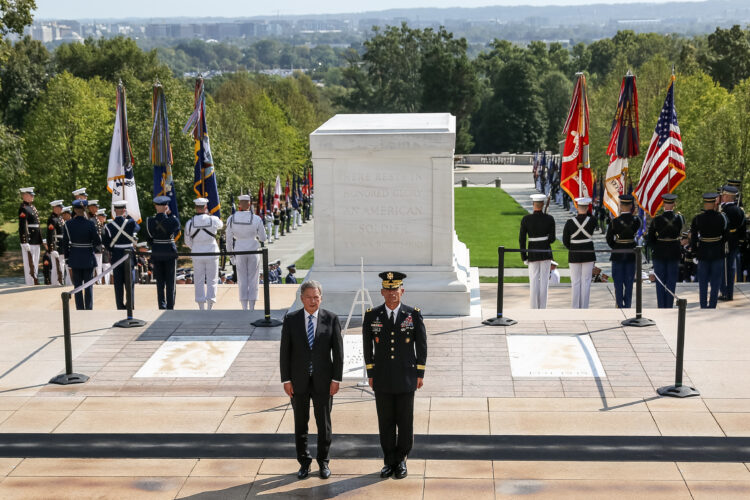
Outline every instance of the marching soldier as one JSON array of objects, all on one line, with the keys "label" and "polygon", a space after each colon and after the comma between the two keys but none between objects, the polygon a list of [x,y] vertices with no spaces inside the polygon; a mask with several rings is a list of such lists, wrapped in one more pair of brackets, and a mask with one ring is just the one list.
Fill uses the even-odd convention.
[{"label": "marching soldier", "polygon": [[[250,208],[250,195],[239,195],[239,205],[237,211],[228,218],[226,226],[227,246],[229,252],[238,251],[254,251],[261,247],[266,240],[266,235],[263,222],[261,217],[254,215]],[[260,268],[260,256],[256,254],[230,256],[231,261],[236,267],[235,281],[239,287],[239,298],[243,310],[253,310],[257,299]]]},{"label": "marching soldier", "polygon": [[413,411],[415,390],[422,388],[427,354],[426,331],[420,310],[400,303],[404,290],[402,285],[405,274],[396,271],[379,273],[382,283],[381,295],[385,298],[385,303],[366,312],[363,321],[363,333],[364,355],[369,383],[375,394],[380,440],[384,455],[384,465],[380,474],[383,479],[394,475],[398,480],[407,476],[406,460],[413,444]]},{"label": "marching soldier", "polygon": [[[690,231],[691,245],[697,254],[698,264],[699,299],[701,308],[716,308],[724,265],[724,251],[728,222],[726,216],[716,210],[716,199],[720,196],[716,193],[707,193],[703,194],[704,211],[693,218]],[[708,297],[708,288],[711,284],[710,297]]]},{"label": "marching soldier", "polygon": [[[195,253],[219,253],[219,248],[216,238],[218,231],[222,229],[223,223],[219,218],[208,214],[207,205],[209,201],[205,198],[198,198],[194,200],[196,215],[187,222],[185,233],[185,243]],[[219,256],[197,256],[192,258],[194,270],[195,300],[198,304],[200,310],[211,309],[216,301],[216,294],[218,279]]]},{"label": "marching soldier", "polygon": [[[94,254],[94,247],[101,244],[101,238],[94,222],[85,217],[87,200],[78,199],[73,202],[74,217],[63,226],[63,247],[67,265],[71,270],[73,285],[77,287],[88,281],[93,277],[93,273],[97,263]],[[75,294],[76,309],[93,309],[93,286],[89,286],[83,291]]]},{"label": "marching soldier", "polygon": [[[609,246],[614,250],[633,249],[637,247],[635,239],[641,224],[640,220],[632,214],[633,203],[634,199],[632,195],[625,194],[620,196],[620,215],[613,219],[607,230],[606,239]],[[610,257],[612,264],[612,273],[615,289],[616,304],[618,308],[631,308],[632,292],[636,266],[635,254],[629,253],[612,253]]]},{"label": "marching soldier", "polygon": [[727,231],[727,238],[725,248],[724,268],[722,278],[721,293],[717,300],[722,300],[729,301],[733,300],[734,283],[737,270],[737,264],[740,246],[742,241],[745,237],[746,231],[745,214],[743,209],[739,207],[736,199],[739,192],[737,187],[730,185],[725,185],[722,189],[721,199],[722,201],[720,210],[725,216],[728,222]]},{"label": "marching soldier", "polygon": [[157,299],[159,309],[174,309],[176,286],[175,288],[176,272],[177,250],[175,239],[180,232],[181,226],[179,219],[173,214],[169,213],[168,205],[170,201],[169,196],[159,196],[153,199],[156,211],[156,215],[147,219],[146,226],[148,237],[148,242],[151,246],[153,271],[157,288]]},{"label": "marching soldier", "polygon": [[572,308],[578,308],[587,309],[589,305],[590,287],[593,274],[593,269],[596,258],[592,236],[597,226],[596,218],[588,213],[588,209],[591,203],[591,199],[587,197],[576,198],[577,208],[577,215],[567,221],[563,230],[562,241],[566,248],[577,251],[588,251],[584,253],[569,252],[569,260],[572,289]]},{"label": "marching soldier", "polygon": [[20,188],[22,200],[18,213],[19,221],[19,235],[23,259],[25,283],[28,285],[38,285],[38,269],[42,239],[42,235],[40,229],[38,212],[33,203],[35,195],[33,187]]},{"label": "marching soldier", "polygon": [[47,220],[47,246],[49,254],[50,266],[51,284],[62,286],[65,284],[65,277],[66,275],[64,257],[60,252],[63,236],[63,228],[64,222],[62,214],[63,212],[63,200],[56,200],[49,203],[53,210]]},{"label": "marching soldier", "polygon": [[[130,280],[131,292],[130,297],[134,300],[135,267],[134,246],[137,242],[137,233],[140,227],[136,221],[126,213],[127,201],[123,200],[113,201],[115,218],[105,226],[102,232],[102,237],[103,246],[109,250],[113,262],[117,262],[127,254],[130,256],[130,268],[131,276]],[[116,307],[121,310],[128,309],[125,300],[125,287],[128,268],[126,264],[121,264],[112,271],[115,295]],[[130,306],[135,307],[131,302]]]},{"label": "marching soldier", "polygon": [[[533,213],[525,215],[522,219],[519,234],[519,247],[522,251],[520,256],[529,269],[530,295],[531,309],[546,309],[550,264],[552,259],[551,244],[556,240],[555,231],[555,222],[552,216],[543,212],[543,207],[546,196],[542,194],[532,194],[531,198],[533,203]],[[528,250],[547,250],[547,252],[526,252],[528,236]]]},{"label": "marching soldier", "polygon": [[647,233],[647,244],[651,247],[653,259],[653,271],[658,278],[656,288],[657,304],[659,308],[673,308],[674,294],[676,287],[682,254],[680,240],[682,229],[685,224],[683,216],[678,212],[674,212],[677,195],[668,193],[662,195],[663,205],[663,213],[653,219]]}]

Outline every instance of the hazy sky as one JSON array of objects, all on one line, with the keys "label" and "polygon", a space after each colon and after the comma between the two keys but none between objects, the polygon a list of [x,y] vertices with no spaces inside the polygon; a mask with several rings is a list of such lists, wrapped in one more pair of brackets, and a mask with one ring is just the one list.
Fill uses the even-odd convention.
[{"label": "hazy sky", "polygon": [[[383,10],[393,8],[434,7],[472,7],[498,5],[565,5],[599,3],[641,3],[645,0],[368,0],[362,1],[340,0],[278,0],[267,2],[259,0],[79,0],[36,0],[37,7],[35,18],[78,19],[138,17],[142,18],[190,16],[203,15],[208,16],[231,17],[341,13]],[[679,0],[652,0],[653,4]]]}]

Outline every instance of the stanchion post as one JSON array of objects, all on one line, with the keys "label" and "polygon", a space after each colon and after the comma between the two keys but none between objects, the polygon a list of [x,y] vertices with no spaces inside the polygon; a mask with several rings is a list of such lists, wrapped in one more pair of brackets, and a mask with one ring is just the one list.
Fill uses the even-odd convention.
[{"label": "stanchion post", "polygon": [[640,245],[635,248],[634,252],[636,261],[636,317],[624,320],[621,324],[624,326],[628,326],[643,327],[655,325],[654,321],[650,319],[642,317],[642,248]]},{"label": "stanchion post", "polygon": [[497,308],[496,317],[494,318],[483,321],[483,324],[490,326],[510,326],[516,324],[517,321],[503,316],[503,298],[504,276],[504,260],[505,250],[504,246],[498,246],[498,277],[497,300]]},{"label": "stanchion post", "polygon": [[264,318],[255,321],[251,323],[253,326],[260,327],[272,327],[279,326],[283,323],[278,320],[271,318],[270,299],[270,288],[268,268],[269,269],[268,248],[264,246],[261,250],[262,256],[263,272],[264,310]]},{"label": "stanchion post", "polygon": [[127,318],[119,321],[114,324],[113,327],[127,328],[136,327],[141,327],[145,325],[145,321],[133,318],[133,273],[132,262],[134,259],[133,250],[129,248],[125,250],[128,257],[124,262],[125,270],[125,281],[126,289],[125,293],[127,304]]},{"label": "stanchion post", "polygon": [[686,312],[687,300],[682,298],[677,298],[678,312],[678,324],[677,347],[675,377],[675,384],[671,386],[660,387],[657,391],[658,395],[681,398],[701,395],[699,391],[693,387],[682,385],[684,354],[684,345],[686,318]]},{"label": "stanchion post", "polygon": [[66,292],[61,293],[63,313],[64,345],[65,353],[65,373],[55,376],[48,383],[63,385],[82,383],[86,382],[90,378],[82,374],[73,373],[72,358],[72,345],[70,323],[70,294]]}]

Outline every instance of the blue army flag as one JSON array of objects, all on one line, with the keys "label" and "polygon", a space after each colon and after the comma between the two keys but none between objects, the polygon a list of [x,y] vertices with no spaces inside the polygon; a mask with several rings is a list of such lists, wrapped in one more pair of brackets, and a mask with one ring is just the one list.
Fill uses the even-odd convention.
[{"label": "blue army flag", "polygon": [[124,87],[120,81],[117,88],[116,97],[116,115],[108,165],[107,188],[112,196],[112,202],[124,200],[128,201],[127,212],[132,218],[139,222],[141,218],[133,170],[134,161],[128,133],[126,102],[126,96]]},{"label": "blue army flag", "polygon": [[173,159],[165,94],[162,85],[158,82],[153,86],[152,105],[152,114],[153,122],[150,146],[151,160],[153,168],[153,192],[154,198],[158,196],[166,196],[170,197],[169,208],[170,212],[179,219],[179,215],[172,171]]},{"label": "blue army flag", "polygon": [[298,185],[298,182],[296,174],[293,177],[292,181],[291,202],[292,208],[299,209]]},{"label": "blue army flag", "polygon": [[205,108],[205,93],[203,77],[199,77],[196,81],[194,103],[194,110],[184,128],[182,133],[192,134],[195,140],[194,190],[196,197],[208,198],[208,213],[220,217],[220,204],[217,183],[206,125]]}]

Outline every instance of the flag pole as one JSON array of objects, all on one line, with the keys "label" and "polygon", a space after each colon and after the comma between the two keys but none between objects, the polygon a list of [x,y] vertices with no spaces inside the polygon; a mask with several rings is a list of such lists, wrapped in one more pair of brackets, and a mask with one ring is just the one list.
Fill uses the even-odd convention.
[{"label": "flag pole", "polygon": [[[668,186],[667,193],[672,193],[671,184],[671,179],[673,171],[671,161],[670,161],[668,165],[668,175],[667,173],[668,181]],[[676,78],[675,75],[675,64],[672,65],[672,70],[670,84],[672,88],[673,96],[673,110],[674,108],[674,90],[673,86]],[[671,152],[670,155],[671,157]]]},{"label": "flag pole", "polygon": [[[584,105],[586,101],[585,98],[585,77],[583,72],[578,72],[577,75],[581,83],[581,93],[580,97],[581,101],[579,105],[579,117],[578,124],[579,144],[580,148],[578,158],[578,177],[579,197],[583,197],[582,188],[583,183],[582,180],[583,144],[582,129],[584,125],[585,114]],[[574,202],[577,208],[577,203]]]}]

